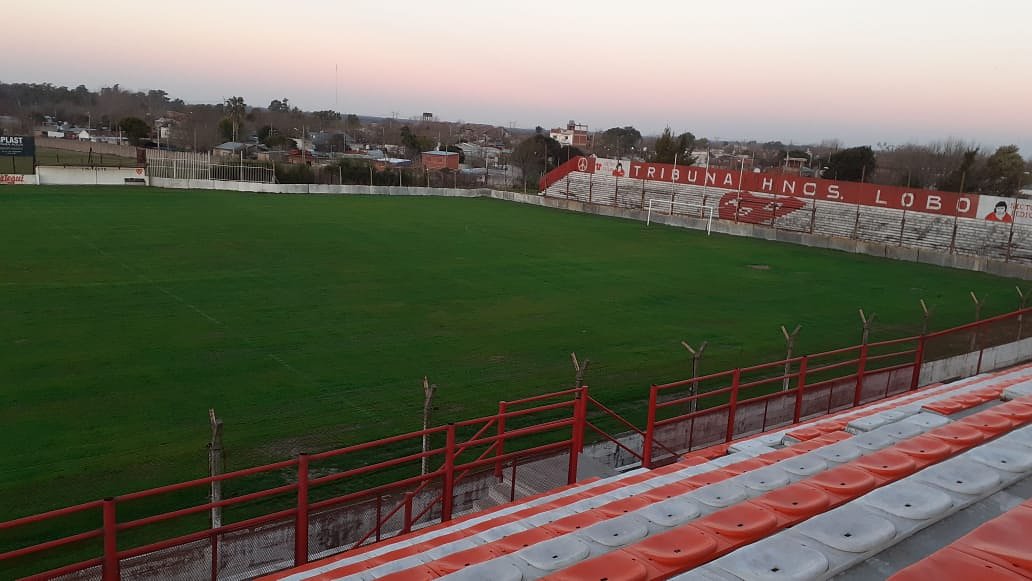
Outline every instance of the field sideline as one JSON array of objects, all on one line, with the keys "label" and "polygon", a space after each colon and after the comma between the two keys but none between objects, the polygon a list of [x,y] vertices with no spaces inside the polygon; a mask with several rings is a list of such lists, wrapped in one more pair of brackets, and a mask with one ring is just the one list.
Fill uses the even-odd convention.
[{"label": "field sideline", "polygon": [[0,424],[0,520],[206,474],[207,408],[224,417],[228,470],[418,428],[424,373],[440,386],[435,423],[492,412],[498,401],[562,388],[572,381],[569,351],[592,360],[587,380],[598,399],[631,410],[650,384],[686,377],[691,366],[679,341],[710,341],[703,369],[713,371],[782,357],[781,325],[803,324],[798,354],[857,343],[857,307],[879,314],[873,339],[896,337],[920,330],[919,297],[935,307],[934,329],[970,321],[973,311],[968,291],[988,296],[984,317],[1016,309],[1015,281],[976,273],[664,227],[484,199],[284,196],[120,188],[11,187],[0,189]]}]

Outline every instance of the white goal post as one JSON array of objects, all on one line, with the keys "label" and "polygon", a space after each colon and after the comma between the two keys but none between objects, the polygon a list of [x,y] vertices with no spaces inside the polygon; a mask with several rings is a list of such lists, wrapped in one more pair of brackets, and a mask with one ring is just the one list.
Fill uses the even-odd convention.
[{"label": "white goal post", "polygon": [[707,235],[711,234],[711,230],[714,211],[713,207],[700,204],[681,202],[675,202],[670,200],[648,199],[646,226],[650,225],[654,205],[660,208],[665,207],[669,207],[668,213],[672,215],[674,207],[682,207],[700,211],[700,216],[707,219],[706,231]]}]

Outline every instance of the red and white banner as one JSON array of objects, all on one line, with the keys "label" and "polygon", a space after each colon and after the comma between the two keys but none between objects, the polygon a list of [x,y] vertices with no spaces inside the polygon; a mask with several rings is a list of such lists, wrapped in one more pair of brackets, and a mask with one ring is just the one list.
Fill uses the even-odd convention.
[{"label": "red and white banner", "polygon": [[976,217],[989,222],[1032,224],[1032,200],[981,195],[979,199],[979,203]]},{"label": "red and white banner", "polygon": [[787,174],[755,173],[717,168],[707,169],[703,167],[633,162],[627,173],[628,178],[679,183],[799,198],[821,200],[901,210],[910,210],[943,215],[973,218],[979,214],[979,194],[960,194],[911,188],[801,177]]},{"label": "red and white banner", "polygon": [[36,184],[35,175],[9,174],[0,174],[0,185],[17,185]]}]

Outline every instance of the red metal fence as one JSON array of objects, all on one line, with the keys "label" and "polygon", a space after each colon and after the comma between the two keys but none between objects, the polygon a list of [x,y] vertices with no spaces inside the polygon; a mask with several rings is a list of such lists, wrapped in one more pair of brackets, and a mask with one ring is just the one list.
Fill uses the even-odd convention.
[{"label": "red metal fence", "polygon": [[[516,465],[544,457],[566,456],[565,483],[577,481],[579,453],[591,442],[609,442],[648,468],[672,461],[686,451],[727,442],[917,388],[931,362],[941,363],[938,373],[973,374],[1032,356],[988,349],[1032,336],[1024,320],[1032,308],[925,335],[863,344],[650,387],[645,425],[642,430],[590,396],[586,386],[499,404],[497,414],[256,467],[91,502],[0,523],[0,542],[17,547],[0,554],[0,565],[44,580],[77,572],[90,572],[109,580],[118,579],[126,566],[171,550],[199,551],[210,563],[211,579],[229,574],[220,559],[219,542],[248,531],[278,531],[262,548],[256,543],[252,552],[266,551],[263,573],[305,563],[314,556],[357,547],[483,508],[475,503],[511,469],[509,500],[516,498]],[[225,524],[212,528],[207,515],[216,508],[226,512]],[[206,493],[216,480],[224,486],[223,498],[212,503]],[[340,519],[350,519],[346,527],[332,528]],[[427,473],[420,473],[419,464],[428,458]],[[319,532],[315,546],[309,533]]]}]

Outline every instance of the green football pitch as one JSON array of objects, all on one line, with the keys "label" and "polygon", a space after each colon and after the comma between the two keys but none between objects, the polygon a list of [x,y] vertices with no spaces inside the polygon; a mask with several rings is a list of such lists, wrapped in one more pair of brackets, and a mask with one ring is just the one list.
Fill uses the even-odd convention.
[{"label": "green football pitch", "polygon": [[651,384],[685,378],[691,365],[679,341],[708,342],[704,372],[776,359],[784,353],[779,325],[803,324],[798,354],[857,343],[859,307],[878,314],[873,339],[903,336],[920,328],[919,298],[935,307],[933,328],[969,321],[973,310],[968,291],[988,296],[986,316],[1016,308],[1015,281],[987,275],[670,228],[483,199],[285,196],[121,188],[8,187],[0,193],[0,520],[206,474],[209,407],[224,419],[228,470],[417,429],[420,423],[423,374],[439,385],[435,423],[474,417],[496,410],[496,402],[570,386],[570,351],[592,361],[586,380],[596,398],[633,414]]}]

